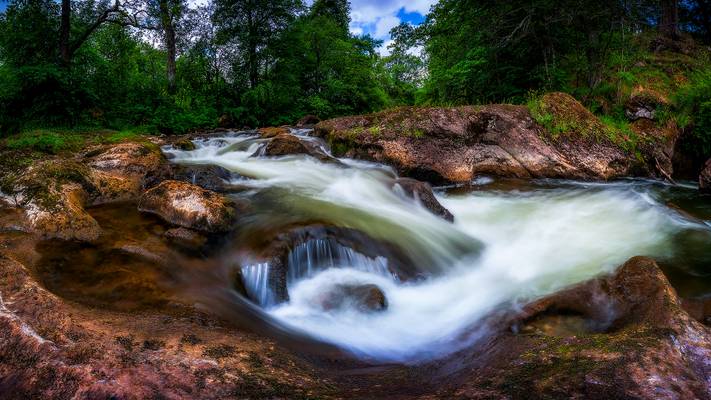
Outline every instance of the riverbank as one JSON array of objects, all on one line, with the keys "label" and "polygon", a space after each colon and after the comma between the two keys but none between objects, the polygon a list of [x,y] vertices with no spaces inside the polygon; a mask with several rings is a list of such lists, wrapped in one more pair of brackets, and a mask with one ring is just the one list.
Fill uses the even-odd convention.
[{"label": "riverbank", "polygon": [[[334,341],[326,342],[282,328],[248,288],[260,278],[244,276],[245,266],[270,265],[268,277],[295,263],[298,250],[325,240],[330,248],[350,248],[347,258],[329,254],[333,263],[348,260],[356,265],[379,265],[378,256],[388,259],[387,268],[405,282],[427,282],[434,264],[477,252],[481,245],[453,228],[470,226],[462,212],[486,200],[431,195],[431,188],[404,182],[385,167],[332,157],[328,149],[307,132],[283,128],[238,134],[220,132],[183,138],[129,137],[117,143],[91,142],[75,150],[40,155],[2,177],[14,190],[6,190],[0,237],[4,341],[0,342],[3,372],[0,387],[18,395],[56,398],[79,396],[234,398],[425,398],[580,395],[657,397],[661,392],[700,398],[710,397],[706,387],[709,331],[701,322],[708,317],[702,296],[681,301],[653,259],[634,258],[617,270],[627,257],[608,267],[617,271],[586,282],[574,279],[575,288],[529,297],[518,307],[496,307],[467,322],[454,336],[477,337],[452,353],[427,345],[438,356],[407,363],[379,360],[376,352],[363,360]],[[623,224],[642,229],[655,218],[666,218],[667,207],[657,201],[653,213]],[[697,223],[707,217],[683,204],[694,215],[685,216],[670,208],[673,218],[659,225]],[[284,277],[266,281],[270,288],[294,296],[294,286]],[[389,313],[400,311],[396,292],[381,283]],[[450,134],[426,132],[412,141],[447,140]],[[613,204],[646,207],[625,197],[612,197]],[[381,134],[377,141],[398,143],[404,135]],[[339,191],[327,192],[314,185],[339,183]],[[497,215],[492,209],[471,220],[487,226],[486,215]],[[417,287],[424,305],[431,299],[425,286]],[[516,199],[522,187],[514,185],[507,203]],[[445,248],[439,257],[431,240],[439,240]],[[482,296],[493,301],[506,287]],[[539,203],[552,202],[543,186]],[[678,375],[687,377],[683,385],[670,385]],[[309,198],[309,193],[332,193],[327,197]],[[571,234],[588,231],[571,224]],[[381,205],[389,210],[374,220]],[[592,278],[604,262],[595,262]],[[691,247],[685,260],[698,254]],[[14,148],[5,157],[18,158]],[[646,235],[642,232],[631,235],[636,240]],[[566,250],[580,253],[576,244]],[[309,278],[309,268],[298,268]],[[391,215],[394,206],[405,208]],[[563,192],[563,200],[576,192]]]}]

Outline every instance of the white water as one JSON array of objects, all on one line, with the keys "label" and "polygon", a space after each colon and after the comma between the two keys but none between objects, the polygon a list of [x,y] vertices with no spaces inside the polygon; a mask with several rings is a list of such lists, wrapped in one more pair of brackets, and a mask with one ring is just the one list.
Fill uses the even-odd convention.
[{"label": "white water", "polygon": [[[254,179],[240,182],[258,190],[277,187],[289,190],[283,202],[292,212],[328,220],[338,225],[359,229],[378,239],[390,240],[434,272],[432,278],[414,283],[399,282],[390,276],[364,267],[365,257],[350,257],[351,264],[327,269],[320,268],[297,272],[289,286],[290,301],[267,311],[285,324],[347,349],[360,356],[385,361],[413,361],[447,354],[468,344],[483,317],[498,307],[519,304],[612,270],[634,255],[665,256],[671,252],[670,237],[690,223],[656,201],[642,186],[629,184],[599,185],[570,185],[565,188],[532,190],[524,192],[481,191],[457,196],[440,197],[440,201],[456,216],[453,225],[431,214],[416,202],[392,190],[393,172],[381,166],[345,160],[349,168],[300,156],[277,158],[251,158],[261,141],[241,136],[199,142],[197,150],[190,152],[168,150],[176,155],[176,162],[213,163]],[[388,301],[388,310],[378,313],[363,313],[353,309],[337,309],[326,313],[318,304],[319,295],[335,285],[345,283],[374,283],[382,289]]]}]

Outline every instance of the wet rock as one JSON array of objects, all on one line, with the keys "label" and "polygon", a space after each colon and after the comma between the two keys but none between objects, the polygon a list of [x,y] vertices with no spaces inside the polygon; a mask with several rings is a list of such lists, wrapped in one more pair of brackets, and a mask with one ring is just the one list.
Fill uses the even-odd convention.
[{"label": "wet rock", "polygon": [[145,188],[151,187],[170,176],[170,169],[164,156],[157,145],[150,143],[124,142],[116,145],[98,146],[88,150],[84,156],[84,163],[91,168],[91,177],[97,188],[98,194],[92,198],[91,204],[100,204],[115,201],[124,201],[137,198]]},{"label": "wet rock", "polygon": [[426,208],[434,214],[439,216],[448,221],[452,222],[454,221],[454,217],[451,212],[441,205],[435,196],[430,185],[424,182],[409,178],[398,178],[395,183],[407,196],[418,201]]},{"label": "wet rock", "polygon": [[281,156],[295,154],[304,154],[309,155],[312,153],[308,146],[295,136],[290,134],[281,134],[274,137],[267,145],[264,151],[264,155],[269,156]]},{"label": "wet rock", "polygon": [[268,156],[284,156],[298,154],[308,155],[324,162],[338,162],[336,160],[325,153],[315,145],[305,141],[292,134],[281,134],[272,138],[263,150],[263,155]]},{"label": "wet rock", "polygon": [[194,143],[190,140],[186,138],[176,141],[173,145],[173,147],[185,151],[191,151],[196,149],[196,147]]},{"label": "wet rock", "polygon": [[711,193],[711,158],[706,163],[699,177],[699,187],[702,192]]},{"label": "wet rock", "polygon": [[[4,399],[133,399],[157,397],[191,399],[237,397],[252,398],[304,398],[310,392],[324,393],[319,387],[328,387],[327,382],[310,366],[262,336],[252,335],[223,324],[219,319],[184,305],[177,304],[163,311],[117,312],[95,307],[86,307],[71,301],[66,301],[41,287],[28,272],[31,268],[16,261],[4,249],[0,249],[0,396]],[[219,358],[210,349],[232,347],[235,355],[253,351],[281,361],[269,366],[269,375],[263,369],[245,362],[242,357]],[[113,299],[121,300],[120,295],[114,294]]]},{"label": "wet rock", "polygon": [[623,145],[610,139],[604,124],[571,96],[561,93],[550,93],[539,100],[537,115],[547,117],[555,128],[549,132],[548,127],[538,124],[527,107],[508,105],[467,106],[452,108],[435,107],[425,108],[405,107],[373,114],[338,118],[320,122],[315,128],[315,134],[328,140],[335,155],[352,157],[391,164],[402,175],[436,184],[456,182],[468,183],[479,174],[521,178],[560,178],[605,180],[632,174],[640,162],[635,155],[626,152]]},{"label": "wet rock", "polygon": [[101,228],[95,219],[85,211],[84,207],[86,194],[79,184],[66,184],[57,189],[52,188],[49,195],[56,197],[52,205],[33,201],[25,207],[27,218],[34,232],[46,239],[54,238],[66,240],[91,241],[97,240],[101,234]]},{"label": "wet rock", "polygon": [[296,124],[296,127],[303,128],[312,127],[321,121],[317,116],[313,115],[306,115],[300,119]]},{"label": "wet rock", "polygon": [[632,130],[639,138],[639,143],[638,148],[642,157],[645,159],[645,163],[641,167],[645,169],[644,175],[654,176],[673,181],[672,177],[675,173],[673,159],[678,148],[677,142],[681,135],[681,131],[674,121],[670,121],[663,125],[649,119],[642,118],[633,122],[630,126]]},{"label": "wet rock", "polygon": [[706,383],[711,375],[711,334],[708,329],[693,319],[683,310],[679,299],[660,269],[652,259],[635,256],[610,276],[592,280],[534,302],[525,307],[512,321],[509,329],[502,330],[474,346],[468,356],[460,354],[460,360],[474,356],[476,367],[460,375],[465,383],[452,392],[455,396],[474,397],[486,388],[489,397],[534,398],[549,398],[561,395],[567,398],[635,398],[646,399],[669,398],[711,398],[711,392]]},{"label": "wet rock", "polygon": [[231,229],[237,213],[234,202],[224,196],[189,183],[172,180],[168,180],[145,192],[139,201],[139,210],[156,214],[168,222],[183,227],[208,232],[216,232],[227,231]]},{"label": "wet rock", "polygon": [[290,130],[286,127],[264,127],[257,130],[260,135],[264,138],[272,138],[281,135],[286,135],[290,134]]},{"label": "wet rock", "polygon": [[343,284],[335,286],[324,294],[319,300],[320,306],[326,311],[330,311],[345,308],[355,308],[362,312],[370,312],[383,311],[387,309],[388,303],[384,293],[377,285],[371,284],[355,285],[357,284]]},{"label": "wet rock", "polygon": [[223,167],[213,165],[171,164],[172,174],[172,180],[187,182],[199,186],[205,189],[219,192],[223,192],[228,190],[230,186],[228,182],[232,177],[232,173]]},{"label": "wet rock", "polygon": [[178,228],[170,229],[165,232],[164,235],[170,242],[185,249],[194,250],[199,248],[205,245],[207,238],[198,232],[182,227]]}]

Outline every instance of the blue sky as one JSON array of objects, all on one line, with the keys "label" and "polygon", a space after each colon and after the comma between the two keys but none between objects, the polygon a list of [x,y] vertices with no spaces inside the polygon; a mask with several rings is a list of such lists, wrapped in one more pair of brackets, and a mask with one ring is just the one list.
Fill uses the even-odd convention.
[{"label": "blue sky", "polygon": [[351,32],[355,34],[368,34],[377,39],[382,40],[384,44],[381,49],[381,53],[385,53],[390,40],[389,31],[401,22],[408,22],[413,24],[417,24],[421,23],[431,7],[437,0],[351,0],[351,16],[352,20],[350,28]]}]

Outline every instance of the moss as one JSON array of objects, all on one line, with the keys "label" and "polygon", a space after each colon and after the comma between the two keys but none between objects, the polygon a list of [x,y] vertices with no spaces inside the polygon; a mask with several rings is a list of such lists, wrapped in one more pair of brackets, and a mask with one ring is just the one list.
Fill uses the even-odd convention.
[{"label": "moss", "polygon": [[203,355],[216,359],[227,358],[233,356],[236,352],[236,347],[230,345],[222,344],[220,345],[212,346],[208,347],[203,351]]}]

